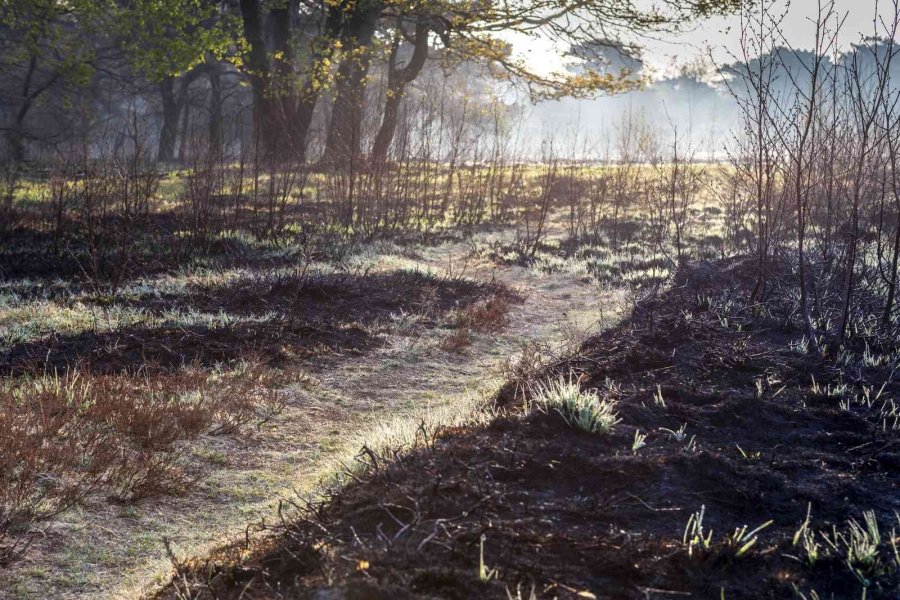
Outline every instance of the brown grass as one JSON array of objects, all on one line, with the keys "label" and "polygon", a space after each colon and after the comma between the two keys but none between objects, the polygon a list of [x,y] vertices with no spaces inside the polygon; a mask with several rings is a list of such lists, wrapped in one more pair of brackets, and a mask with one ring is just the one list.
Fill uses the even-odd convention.
[{"label": "brown grass", "polygon": [[77,371],[64,374],[17,380],[0,386],[0,562],[7,562],[27,549],[35,523],[51,518],[93,493],[106,492],[115,501],[130,502],[151,496],[184,491],[197,476],[189,468],[187,441],[200,435],[234,431],[247,423],[268,419],[281,408],[280,373],[249,363],[228,371],[207,372],[194,368],[172,374],[137,377],[120,375],[92,375]]},{"label": "brown grass", "polygon": [[460,353],[464,352],[466,348],[470,346],[472,342],[472,337],[471,330],[466,327],[460,327],[448,336],[442,339],[440,343],[440,348],[446,351],[456,353]]},{"label": "brown grass", "polygon": [[510,309],[510,300],[501,295],[494,294],[486,299],[460,310],[457,316],[457,325],[477,332],[496,332],[507,326]]}]

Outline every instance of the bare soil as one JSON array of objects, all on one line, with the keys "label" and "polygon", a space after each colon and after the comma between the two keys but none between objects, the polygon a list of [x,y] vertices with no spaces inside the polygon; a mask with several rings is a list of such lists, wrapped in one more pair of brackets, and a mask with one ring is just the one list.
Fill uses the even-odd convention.
[{"label": "bare soil", "polygon": [[[589,340],[576,354],[536,375],[538,379],[573,373],[585,387],[603,387],[609,379],[618,385],[620,425],[607,437],[573,430],[556,412],[521,412],[521,386],[507,385],[496,398],[499,415],[487,425],[452,429],[422,441],[415,450],[391,457],[364,454],[369,470],[323,503],[297,507],[299,512],[268,528],[271,536],[249,545],[237,544],[207,558],[182,564],[174,582],[158,598],[269,598],[366,599],[536,597],[583,598],[813,598],[890,598],[900,597],[900,585],[890,548],[900,508],[900,440],[863,404],[840,408],[838,398],[810,386],[813,378],[821,386],[849,383],[854,390],[889,380],[882,393],[893,398],[900,390],[883,369],[859,369],[839,383],[831,362],[790,350],[786,342],[800,334],[745,314],[740,328],[728,325],[700,299],[709,294],[746,297],[750,285],[739,260],[682,272],[672,292],[639,305],[629,322]],[[846,532],[849,518],[862,523],[862,511],[874,510],[884,543],[869,567],[853,569],[839,552],[823,553],[813,565],[793,538],[810,510],[810,531]],[[687,551],[683,536],[690,516],[704,507],[704,529],[714,532],[709,547]],[[771,520],[750,549],[742,553],[726,537],[745,524],[751,529]],[[684,424],[693,447],[663,429],[676,430]],[[647,435],[645,448],[631,450],[636,429]],[[659,390],[666,406],[653,401]]]}]

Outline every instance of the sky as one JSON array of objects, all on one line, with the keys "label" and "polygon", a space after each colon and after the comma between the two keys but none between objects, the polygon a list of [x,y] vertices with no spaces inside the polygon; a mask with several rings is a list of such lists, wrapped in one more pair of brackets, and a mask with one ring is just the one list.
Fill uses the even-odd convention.
[{"label": "sky", "polygon": [[[703,158],[721,156],[722,147],[731,139],[730,133],[739,127],[739,116],[732,98],[720,88],[718,94],[696,95],[684,87],[660,84],[627,94],[578,100],[566,98],[540,102],[527,109],[526,125],[530,138],[541,141],[549,132],[566,132],[577,130],[592,139],[615,139],[617,129],[632,113],[644,118],[661,137],[668,135],[667,123],[678,123],[681,132],[688,132]],[[645,60],[657,80],[676,73],[678,66],[710,57],[719,64],[731,62],[730,56],[740,54],[740,17],[714,18],[697,24],[680,35],[664,39],[642,40]],[[877,11],[884,18],[894,17],[895,7],[892,0],[835,0],[835,12],[845,20],[837,40],[839,46],[845,47],[874,32],[873,21]],[[782,24],[783,33],[791,45],[798,49],[810,49],[814,43],[814,20],[818,10],[818,0],[769,0],[778,14],[787,11]],[[545,41],[529,38],[523,44],[512,38],[515,51],[529,62],[531,68],[544,73],[563,70],[562,50]]]},{"label": "sky", "polygon": [[[676,36],[669,35],[662,39],[646,39],[638,41],[645,49],[644,60],[658,77],[673,73],[677,66],[710,56],[717,62],[727,62],[731,52],[736,55],[739,51],[740,18],[736,16],[714,18],[693,25],[686,31]],[[837,42],[844,47],[859,40],[862,35],[871,35],[874,31],[874,18],[877,13],[886,19],[893,16],[895,9],[893,0],[835,0],[835,12],[845,20]],[[814,20],[817,13],[818,0],[776,0],[770,3],[778,14],[787,10],[783,25],[784,33],[791,45],[800,48],[811,48],[814,34]],[[528,62],[531,67],[542,72],[560,71],[564,66],[560,50],[547,40],[529,38],[520,40],[513,38],[514,51]]]}]

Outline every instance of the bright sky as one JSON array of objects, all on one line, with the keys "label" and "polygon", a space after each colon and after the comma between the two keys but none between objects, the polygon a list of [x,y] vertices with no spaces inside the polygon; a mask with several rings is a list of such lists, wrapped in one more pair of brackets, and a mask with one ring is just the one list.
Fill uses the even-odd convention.
[{"label": "bright sky", "polygon": [[[683,64],[708,54],[707,48],[711,49],[715,61],[728,62],[729,51],[737,54],[739,50],[738,33],[740,22],[737,16],[725,18],[717,18],[699,23],[683,34],[663,40],[646,39],[641,43],[646,49],[645,60],[656,72],[663,74],[672,69],[672,65]],[[835,0],[836,13],[845,19],[838,42],[843,46],[859,40],[862,35],[870,35],[875,31],[873,22],[876,13],[887,19],[892,18],[895,10],[894,0]],[[818,0],[775,0],[773,9],[778,13],[788,10],[782,26],[785,34],[791,44],[799,48],[808,48],[812,46],[814,27],[813,21],[817,13]],[[550,41],[528,38],[522,42],[512,38],[517,53],[526,58],[533,68],[545,71],[559,70],[563,65]]]}]

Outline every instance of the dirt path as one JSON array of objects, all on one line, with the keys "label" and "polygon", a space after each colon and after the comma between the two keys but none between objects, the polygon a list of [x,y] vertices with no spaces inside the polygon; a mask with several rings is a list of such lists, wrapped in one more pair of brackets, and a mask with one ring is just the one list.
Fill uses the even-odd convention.
[{"label": "dirt path", "polygon": [[292,386],[287,408],[272,425],[246,435],[203,438],[195,454],[215,465],[215,471],[186,496],[145,502],[132,506],[119,506],[100,500],[61,516],[0,588],[0,598],[134,598],[163,579],[170,569],[162,540],[168,539],[179,555],[195,555],[244,533],[247,526],[273,515],[280,497],[314,491],[316,484],[371,435],[397,435],[426,414],[464,414],[480,395],[489,394],[501,381],[501,365],[530,339],[553,345],[615,323],[621,316],[625,300],[620,292],[604,291],[566,274],[543,275],[518,267],[500,267],[467,259],[469,245],[458,243],[424,250],[420,256],[376,255],[372,259],[377,269],[415,268],[482,279],[496,278],[521,291],[525,300],[512,306],[508,326],[498,333],[473,335],[472,344],[462,353],[453,353],[439,347],[446,331],[404,325],[415,315],[397,315],[398,326],[381,347],[364,355],[329,361],[327,365],[312,365],[307,379]]}]

